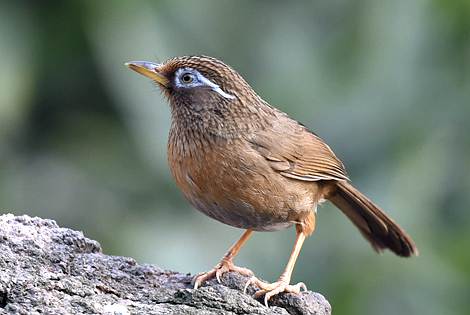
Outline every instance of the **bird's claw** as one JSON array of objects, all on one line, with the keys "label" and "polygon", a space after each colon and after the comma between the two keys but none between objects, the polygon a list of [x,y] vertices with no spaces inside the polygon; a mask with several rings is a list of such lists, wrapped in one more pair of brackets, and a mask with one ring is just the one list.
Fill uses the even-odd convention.
[{"label": "bird's claw", "polygon": [[235,266],[231,260],[223,259],[217,264],[212,270],[198,274],[193,281],[194,285],[194,289],[197,289],[202,283],[215,277],[219,284],[221,282],[221,277],[224,273],[232,271],[240,274],[246,276],[253,276],[253,272],[246,268]]},{"label": "bird's claw", "polygon": [[272,283],[268,283],[264,282],[253,276],[249,279],[245,285],[243,292],[245,293],[249,285],[253,284],[261,288],[255,293],[253,297],[257,299],[258,298],[264,295],[264,303],[266,307],[269,307],[268,302],[272,297],[280,293],[285,292],[298,294],[302,291],[308,291],[306,286],[302,281],[294,285],[290,285],[288,280],[281,278],[276,282]]}]

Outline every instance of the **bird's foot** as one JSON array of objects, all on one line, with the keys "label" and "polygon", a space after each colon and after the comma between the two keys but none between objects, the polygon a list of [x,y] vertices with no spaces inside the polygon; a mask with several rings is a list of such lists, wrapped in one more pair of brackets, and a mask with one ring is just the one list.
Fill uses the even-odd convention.
[{"label": "bird's foot", "polygon": [[289,279],[285,279],[284,277],[280,277],[278,281],[273,283],[268,283],[264,282],[253,276],[245,285],[244,292],[246,293],[247,288],[251,283],[257,286],[261,289],[255,293],[253,297],[258,298],[264,295],[264,303],[267,308],[268,306],[268,301],[274,296],[280,293],[285,292],[298,294],[302,291],[308,291],[306,286],[302,281],[294,285],[289,285]]},{"label": "bird's foot", "polygon": [[253,272],[246,268],[235,266],[231,260],[226,259],[222,259],[212,270],[198,274],[193,281],[194,285],[194,289],[197,289],[202,283],[215,277],[220,284],[221,282],[221,277],[224,273],[232,271],[240,274],[246,276],[253,277]]}]

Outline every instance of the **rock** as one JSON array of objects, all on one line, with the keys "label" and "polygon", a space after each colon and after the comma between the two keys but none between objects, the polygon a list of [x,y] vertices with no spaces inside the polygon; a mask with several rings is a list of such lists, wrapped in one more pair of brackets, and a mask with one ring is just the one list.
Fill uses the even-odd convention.
[{"label": "rock", "polygon": [[[60,227],[52,220],[7,214],[0,216],[0,314],[113,314],[117,315],[136,314],[315,314],[320,315],[331,314],[331,308],[327,300],[320,294],[306,291],[300,295],[284,294],[272,299],[268,308],[241,290],[247,278],[234,273],[224,274],[221,285],[212,280],[197,290],[193,290],[191,286],[192,275],[165,270],[153,265],[139,264],[131,258],[104,255],[98,242],[88,239],[80,232]],[[255,288],[249,287],[249,293],[253,293]]]}]

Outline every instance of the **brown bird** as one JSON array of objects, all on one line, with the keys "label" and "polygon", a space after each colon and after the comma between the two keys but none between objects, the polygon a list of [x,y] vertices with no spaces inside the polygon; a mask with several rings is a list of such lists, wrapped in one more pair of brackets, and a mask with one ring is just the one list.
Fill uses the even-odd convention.
[{"label": "brown bird", "polygon": [[[348,217],[377,252],[388,249],[400,256],[406,257],[419,254],[413,240],[384,212],[351,184],[342,163],[324,141],[305,127],[262,99],[238,73],[220,60],[205,56],[187,56],[170,59],[161,64],[149,62],[130,62],[125,64],[131,69],[155,81],[169,100],[172,118],[168,145],[168,158],[171,171],[180,189],[193,206],[210,217],[226,224],[247,230],[213,269],[195,277],[194,284],[195,289],[208,279],[215,277],[220,281],[220,276],[225,272],[234,271],[251,277],[247,284],[254,284],[260,287],[256,297],[264,295],[265,305],[272,296],[282,292],[299,293],[306,286],[302,283],[290,285],[291,274],[305,238],[313,233],[315,226],[317,205],[328,199]],[[233,259],[254,231],[273,231],[287,228],[294,224],[296,228],[296,241],[285,270],[275,283],[266,283],[256,278],[249,269],[234,266]]]}]

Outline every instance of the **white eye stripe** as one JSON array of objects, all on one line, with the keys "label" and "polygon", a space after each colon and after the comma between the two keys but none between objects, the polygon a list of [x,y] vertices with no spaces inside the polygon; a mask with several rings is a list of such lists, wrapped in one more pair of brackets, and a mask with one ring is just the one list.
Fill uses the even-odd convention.
[{"label": "white eye stripe", "polygon": [[[184,88],[194,87],[201,86],[207,86],[211,88],[215,92],[227,99],[235,99],[235,96],[227,93],[221,89],[219,85],[209,80],[196,70],[191,68],[181,68],[176,71],[175,76],[175,84],[177,87]],[[196,78],[190,83],[185,83],[181,82],[180,78],[182,73],[189,73]]]},{"label": "white eye stripe", "polygon": [[201,75],[200,76],[202,77],[198,78],[202,81],[201,82],[210,87],[211,87],[211,89],[219,94],[225,98],[229,99],[233,99],[235,98],[234,96],[223,91],[218,85]]}]

